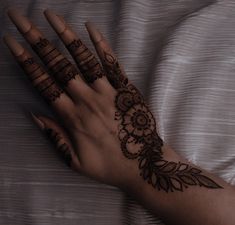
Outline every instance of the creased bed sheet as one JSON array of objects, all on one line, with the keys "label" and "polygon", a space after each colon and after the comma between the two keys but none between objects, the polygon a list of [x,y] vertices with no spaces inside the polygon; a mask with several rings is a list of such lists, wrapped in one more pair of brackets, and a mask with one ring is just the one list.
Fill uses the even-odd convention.
[{"label": "creased bed sheet", "polygon": [[[140,88],[158,119],[159,130],[164,140],[174,147],[179,153],[198,165],[218,175],[230,183],[235,185],[235,1],[194,0],[161,0],[83,1],[68,0],[46,1],[40,0],[6,1],[0,0],[1,34],[9,32],[15,35],[19,41],[23,41],[5,14],[7,7],[16,7],[33,20],[47,35],[50,39],[63,50],[63,46],[42,15],[43,9],[50,8],[62,14],[79,33],[89,47],[92,47],[84,27],[84,22],[88,20],[94,21],[108,38],[131,80]],[[114,225],[129,224],[134,225],[163,224],[160,220],[152,215],[116,188],[101,184],[72,172],[60,161],[47,140],[42,135],[32,122],[25,110],[33,110],[50,114],[49,110],[33,89],[4,46],[1,42],[0,52],[0,225],[63,225],[99,225]]]}]

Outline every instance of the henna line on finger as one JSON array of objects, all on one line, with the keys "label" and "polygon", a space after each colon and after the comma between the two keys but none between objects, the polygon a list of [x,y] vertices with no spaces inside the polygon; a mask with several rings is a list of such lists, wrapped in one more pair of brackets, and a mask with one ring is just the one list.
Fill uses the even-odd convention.
[{"label": "henna line on finger", "polygon": [[[62,66],[64,67],[59,68],[59,70],[57,71],[52,71],[56,74],[57,74],[64,70],[67,66],[72,65],[70,62],[66,62],[68,63]],[[54,66],[53,65],[53,67],[54,67]]]},{"label": "henna line on finger", "polygon": [[58,49],[54,48],[53,49],[49,51],[49,52],[44,55],[40,56],[43,58],[45,58],[54,51]]},{"label": "henna line on finger", "polygon": [[33,57],[31,57],[27,58],[27,59],[23,61],[23,63],[25,66],[29,65],[33,65],[35,62]]},{"label": "henna line on finger", "polygon": [[79,58],[78,61],[80,60],[82,54],[83,54],[88,51],[88,48],[85,48],[83,51],[78,53],[74,54],[74,58],[76,59]]},{"label": "henna line on finger", "polygon": [[[104,73],[103,72],[100,67],[99,65],[99,63],[98,63],[93,66],[89,68],[84,68],[86,69],[80,68],[80,69],[82,73],[91,74],[91,75],[97,73],[95,72],[99,73],[98,72]],[[97,70],[96,71],[96,67],[99,67]]]},{"label": "henna line on finger", "polygon": [[[20,57],[17,57],[17,60],[19,64],[25,73],[27,74],[30,81],[33,82],[33,86],[37,89],[44,99],[50,104],[50,103],[55,101],[56,99],[60,97],[60,96],[64,91],[50,78],[41,66],[36,63],[35,62],[33,58],[34,57],[28,57],[26,60],[22,61],[21,60],[21,56],[23,59],[24,57],[24,55],[28,56],[29,53],[24,49],[24,50]],[[36,79],[44,75],[44,73],[47,78],[46,78],[39,82],[34,82]],[[40,68],[42,72],[38,75],[36,73]],[[28,71],[34,67],[35,66],[39,66],[32,71]],[[50,87],[50,88],[47,87],[51,86]]]},{"label": "henna line on finger", "polygon": [[51,83],[46,87],[44,87],[41,91],[40,89],[40,93],[44,92],[45,91],[49,88],[54,84],[55,84],[55,81],[51,81],[53,82]]},{"label": "henna line on finger", "polygon": [[46,88],[47,86],[53,84],[51,83],[56,81],[50,77],[48,77],[46,78],[38,83],[38,84],[35,85],[38,89],[40,91]]},{"label": "henna line on finger", "polygon": [[[46,64],[44,65],[47,65],[51,62],[56,58],[61,55],[60,51],[58,54],[48,61],[44,63]],[[61,61],[59,61],[54,64],[57,64],[59,62]],[[53,66],[54,66],[54,65],[53,64]]]},{"label": "henna line on finger", "polygon": [[80,48],[81,46],[85,46],[84,45],[81,40],[82,39],[76,39],[74,40],[69,44],[66,46],[69,50],[74,51],[76,49]]},{"label": "henna line on finger", "polygon": [[[74,40],[69,44],[68,43],[67,47],[77,63],[79,70],[81,71],[84,78],[87,83],[90,84],[92,83],[103,76],[104,76],[104,72],[102,68],[96,59],[93,53],[79,40]],[[78,53],[74,53],[79,49],[80,49],[83,48],[85,49]],[[95,63],[96,60],[98,64]],[[92,63],[92,64],[89,63],[93,62]]]},{"label": "henna line on finger", "polygon": [[116,89],[124,87],[126,87],[128,83],[129,82],[127,77],[126,77],[121,69],[121,67],[115,56],[114,56],[110,53],[104,51],[103,54],[104,55],[103,58],[102,63],[107,75],[107,77],[112,86]]},{"label": "henna line on finger", "polygon": [[32,71],[31,70],[30,75],[33,75],[37,70],[41,68],[41,66],[39,64],[38,67]]},{"label": "henna line on finger", "polygon": [[[62,138],[59,133],[54,130],[51,128],[45,128],[45,132],[48,138],[52,140],[56,148],[59,153],[60,157],[62,157],[65,161],[66,164],[70,167],[71,167],[72,158],[71,151],[69,148],[69,147],[65,142],[61,144],[59,144],[59,142]],[[53,138],[56,136],[59,138],[57,139]]]},{"label": "henna line on finger", "polygon": [[64,57],[62,58],[61,59],[56,61],[56,63],[54,63],[54,64],[50,66],[50,70],[54,71],[55,72],[68,63],[70,63],[67,58]]},{"label": "henna line on finger", "polygon": [[40,77],[45,74],[45,71],[42,71],[42,73],[35,77],[29,79],[32,81],[32,82],[39,78]]},{"label": "henna line on finger", "polygon": [[76,78],[74,77],[77,76],[79,73],[77,69],[71,64],[69,65],[65,68],[64,69],[61,73],[58,73],[55,75],[56,77],[62,85],[66,87],[67,86],[69,81]]},{"label": "henna line on finger", "polygon": [[38,42],[35,42],[37,43],[31,45],[32,49],[35,51],[40,55],[40,52],[41,50],[49,45],[52,45],[49,40],[45,39],[47,38],[40,37]]},{"label": "henna line on finger", "polygon": [[96,60],[94,61],[98,62],[95,57],[95,56],[91,54],[91,55],[86,58],[87,59],[81,60],[78,64],[78,66],[83,67],[84,66],[93,60]]}]

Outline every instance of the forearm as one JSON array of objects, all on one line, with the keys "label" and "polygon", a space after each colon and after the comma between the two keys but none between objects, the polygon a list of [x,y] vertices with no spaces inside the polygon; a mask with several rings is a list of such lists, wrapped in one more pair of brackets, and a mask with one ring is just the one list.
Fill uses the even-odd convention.
[{"label": "forearm", "polygon": [[[125,187],[126,191],[156,215],[162,218],[166,224],[189,225],[231,225],[235,223],[235,216],[234,212],[235,204],[235,192],[234,188],[219,178],[201,169],[178,156],[170,147],[164,145],[163,150],[163,159],[169,162],[176,162],[179,166],[179,162],[189,167],[184,170],[188,171],[192,168],[198,169],[202,172],[200,174],[215,182],[219,187],[213,186],[214,184],[207,183],[207,187],[197,183],[193,185],[187,185],[179,179],[180,173],[176,171],[167,175],[175,178],[179,181],[178,188],[182,186],[181,190],[171,189],[171,184],[170,183],[168,191],[162,190],[164,189],[158,190],[158,184],[153,187],[153,184],[147,182],[148,179],[144,180],[140,175],[133,176],[133,180]],[[184,172],[190,179],[190,175],[196,181],[192,174],[188,172]]]}]

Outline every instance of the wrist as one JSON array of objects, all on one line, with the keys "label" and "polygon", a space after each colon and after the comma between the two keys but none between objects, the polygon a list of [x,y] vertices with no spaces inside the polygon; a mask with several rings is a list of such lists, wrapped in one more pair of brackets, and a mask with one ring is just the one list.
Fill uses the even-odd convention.
[{"label": "wrist", "polygon": [[[172,198],[169,199],[169,193],[164,191],[160,191],[155,187],[152,186],[150,182],[148,182],[148,179],[144,179],[141,169],[139,167],[139,162],[135,160],[135,164],[128,175],[128,179],[124,183],[121,188],[122,190],[134,198],[147,208],[153,208],[154,206],[154,211],[160,214],[160,215],[165,211],[167,211],[170,206],[170,205],[175,204],[171,201],[176,201]],[[181,162],[188,163],[188,161],[179,156],[169,145],[165,144],[164,144],[162,148],[163,153],[162,158],[164,160],[177,163],[180,161]],[[151,200],[156,197],[158,203],[157,205],[155,201],[153,205],[153,207],[151,207]]]},{"label": "wrist", "polygon": [[[228,191],[229,185],[227,184],[219,178],[206,172],[184,159],[174,152],[170,146],[164,145],[162,148],[163,151],[162,160],[167,161],[167,165],[177,165],[174,170],[168,170],[169,173],[160,173],[165,169],[161,168],[157,173],[159,177],[164,176],[171,182],[175,182],[175,179],[182,186],[177,189],[170,187],[167,191],[163,188],[159,188],[159,185],[153,186],[149,179],[143,179],[139,165],[136,165],[135,174],[133,173],[123,189],[125,191],[132,196],[144,206],[157,215],[164,219],[169,218],[169,217],[180,221],[187,214],[189,215],[188,224],[200,224],[206,217],[211,207],[216,208],[219,202],[225,202],[224,197]],[[200,220],[197,220],[197,215],[200,215]],[[211,222],[215,220],[210,218]],[[194,223],[193,221],[197,221],[199,223]],[[162,184],[164,188],[164,184]],[[228,189],[224,190],[224,188]]]}]

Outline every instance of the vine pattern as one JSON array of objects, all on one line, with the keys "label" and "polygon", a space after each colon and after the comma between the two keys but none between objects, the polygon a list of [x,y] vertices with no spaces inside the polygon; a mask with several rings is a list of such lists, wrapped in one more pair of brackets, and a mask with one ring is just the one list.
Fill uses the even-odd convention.
[{"label": "vine pattern", "polygon": [[141,94],[134,85],[132,85],[124,74],[116,58],[111,53],[104,52],[104,57],[103,64],[106,71],[108,80],[117,91],[115,103],[117,110],[115,114],[115,120],[119,121],[119,131],[118,135],[120,142],[121,149],[125,157],[133,160],[137,159],[141,177],[155,188],[166,192],[183,191],[190,186],[200,186],[213,189],[223,188],[210,178],[203,174],[201,170],[184,163],[167,161],[163,157],[162,148],[164,144],[163,140],[159,136],[156,129],[156,123],[153,115],[146,104]]}]

